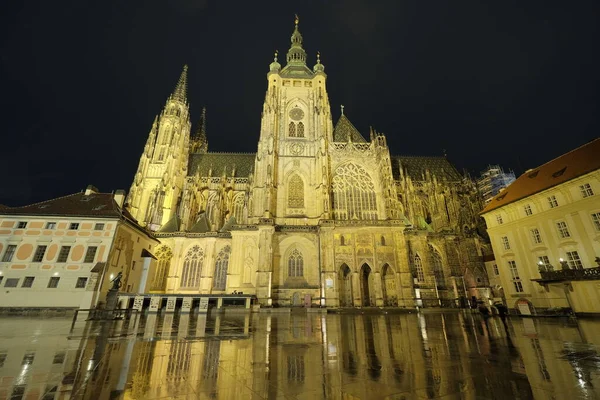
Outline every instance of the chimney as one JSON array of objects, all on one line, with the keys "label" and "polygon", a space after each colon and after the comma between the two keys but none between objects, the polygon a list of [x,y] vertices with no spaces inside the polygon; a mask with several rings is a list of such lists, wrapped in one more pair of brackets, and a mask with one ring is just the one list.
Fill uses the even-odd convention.
[{"label": "chimney", "polygon": [[120,189],[121,190],[116,190],[114,194],[114,199],[117,204],[120,208],[122,208],[125,200],[126,195],[125,191]]},{"label": "chimney", "polygon": [[88,185],[85,191],[85,196],[88,196],[93,194],[97,194],[99,191],[96,187],[92,185]]}]

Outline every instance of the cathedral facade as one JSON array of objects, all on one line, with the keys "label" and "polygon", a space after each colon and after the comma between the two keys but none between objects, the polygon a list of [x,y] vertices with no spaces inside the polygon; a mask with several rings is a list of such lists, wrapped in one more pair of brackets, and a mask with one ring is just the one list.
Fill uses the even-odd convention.
[{"label": "cathedral facade", "polygon": [[397,306],[401,307],[455,305],[460,298],[483,295],[488,284],[482,256],[490,246],[477,232],[481,204],[474,181],[462,176],[445,157],[391,156],[384,134],[371,129],[368,136],[360,133],[343,113],[334,125],[326,86],[327,76],[319,58],[311,70],[308,66],[297,20],[284,67],[275,59],[270,65],[256,153],[217,153],[208,151],[205,110],[197,127],[192,131],[187,95],[187,66],[183,71],[175,89],[153,124],[129,194],[128,208],[139,223],[155,232],[162,244],[154,250],[158,261],[149,291],[157,293],[201,294],[242,292],[255,295],[262,306]]}]

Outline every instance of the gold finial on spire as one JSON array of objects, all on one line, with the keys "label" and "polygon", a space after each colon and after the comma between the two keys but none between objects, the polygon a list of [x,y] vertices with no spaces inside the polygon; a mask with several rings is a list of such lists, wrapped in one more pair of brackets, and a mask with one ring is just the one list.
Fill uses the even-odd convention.
[{"label": "gold finial on spire", "polygon": [[321,52],[317,51],[317,63],[320,63],[320,53]]},{"label": "gold finial on spire", "polygon": [[295,25],[298,26],[299,22],[299,18],[297,14],[295,14]]},{"label": "gold finial on spire", "polygon": [[275,50],[274,57],[274,61],[277,61],[278,54],[278,50]]},{"label": "gold finial on spire", "polygon": [[341,115],[344,115],[344,105],[339,106],[341,107]]}]

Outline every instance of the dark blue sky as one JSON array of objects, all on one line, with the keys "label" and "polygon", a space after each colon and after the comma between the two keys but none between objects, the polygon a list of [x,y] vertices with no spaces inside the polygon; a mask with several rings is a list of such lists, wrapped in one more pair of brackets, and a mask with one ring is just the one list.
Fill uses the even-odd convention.
[{"label": "dark blue sky", "polygon": [[189,64],[189,99],[195,124],[203,106],[207,106],[210,151],[255,152],[268,67],[276,48],[284,58],[293,28],[293,13],[298,13],[311,68],[319,50],[328,75],[328,88],[335,120],[339,115],[339,105],[344,103],[346,116],[364,133],[370,125],[386,134],[393,154],[441,155],[444,148],[455,165],[477,173],[489,163],[498,163],[519,173],[542,163],[599,136],[600,60],[598,49],[600,5],[595,0],[561,1],[513,1],[331,0],[292,2],[203,0],[128,1],[33,0],[26,2],[3,2],[0,11],[0,114],[2,122],[0,204],[17,205],[73,193],[93,183],[105,192],[122,188],[128,190],[154,116],[159,112],[177,80],[184,62]]}]

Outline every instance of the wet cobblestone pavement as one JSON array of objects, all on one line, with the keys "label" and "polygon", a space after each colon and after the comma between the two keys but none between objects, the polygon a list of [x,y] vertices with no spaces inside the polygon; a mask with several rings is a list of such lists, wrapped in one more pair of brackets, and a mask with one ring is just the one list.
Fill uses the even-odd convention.
[{"label": "wet cobblestone pavement", "polygon": [[71,318],[42,318],[0,317],[0,399],[345,399],[558,399],[600,399],[600,320],[530,319],[511,318],[506,332],[500,320],[492,318],[487,329],[477,314],[462,311],[383,315],[340,315],[315,313],[214,315],[150,315],[128,321],[106,322],[77,322],[71,330]]}]

